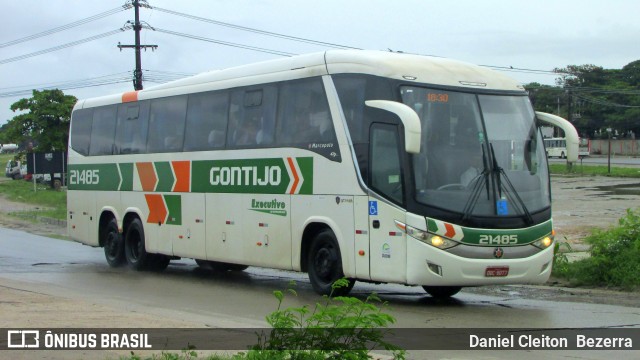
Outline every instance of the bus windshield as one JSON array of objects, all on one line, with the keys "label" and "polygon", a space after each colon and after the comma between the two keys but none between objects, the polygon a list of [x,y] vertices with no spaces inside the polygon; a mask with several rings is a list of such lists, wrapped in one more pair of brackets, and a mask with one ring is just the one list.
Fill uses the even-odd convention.
[{"label": "bus windshield", "polygon": [[416,201],[424,205],[459,214],[462,219],[473,216],[492,217],[516,216],[528,217],[530,223],[532,213],[546,209],[550,206],[550,194],[544,147],[535,123],[534,112],[526,96],[489,95],[457,92],[417,87],[401,87],[403,102],[414,109],[421,119],[423,144],[420,153],[413,156]]}]

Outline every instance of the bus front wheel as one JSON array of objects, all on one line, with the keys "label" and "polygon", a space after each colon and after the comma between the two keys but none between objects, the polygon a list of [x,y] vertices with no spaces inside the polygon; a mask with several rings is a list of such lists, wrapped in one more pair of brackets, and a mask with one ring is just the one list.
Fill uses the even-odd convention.
[{"label": "bus front wheel", "polygon": [[145,247],[145,241],[143,225],[140,220],[136,218],[130,224],[126,232],[124,246],[126,261],[132,269],[140,271],[146,269],[150,262],[151,258],[150,254],[147,253]]},{"label": "bus front wheel", "polygon": [[458,293],[462,288],[458,286],[422,286],[425,291],[434,298],[439,299],[444,299],[449,298]]},{"label": "bus front wheel", "polygon": [[316,235],[312,242],[308,256],[308,275],[312,286],[317,293],[321,295],[343,296],[348,294],[353,287],[355,282],[354,280],[350,280],[347,286],[332,289],[332,286],[335,281],[344,277],[339,246],[332,231],[328,230],[324,230]]},{"label": "bus front wheel", "polygon": [[121,234],[119,233],[117,223],[115,219],[111,219],[107,224],[103,231],[104,247],[104,251],[107,262],[111,267],[118,267],[122,265],[126,262],[124,247],[124,242]]}]

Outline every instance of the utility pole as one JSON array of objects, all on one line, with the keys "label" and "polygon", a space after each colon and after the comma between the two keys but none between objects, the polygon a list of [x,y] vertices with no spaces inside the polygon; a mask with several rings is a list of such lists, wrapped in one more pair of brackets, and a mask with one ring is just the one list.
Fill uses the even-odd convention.
[{"label": "utility pole", "polygon": [[136,63],[136,67],[134,71],[134,75],[133,84],[135,90],[143,90],[142,77],[141,52],[140,50],[150,48],[153,50],[157,49],[158,45],[140,45],[140,32],[142,28],[139,18],[139,10],[142,1],[142,6],[149,7],[148,3],[144,0],[133,0],[132,4],[134,8],[135,16],[135,20],[133,24],[133,29],[135,33],[135,45],[122,45],[118,44],[118,48],[122,51],[123,48],[133,48],[135,51]]},{"label": "utility pole", "polygon": [[572,110],[573,112],[572,105],[572,92],[570,88],[568,91],[568,116],[567,120],[570,122],[572,122]]}]

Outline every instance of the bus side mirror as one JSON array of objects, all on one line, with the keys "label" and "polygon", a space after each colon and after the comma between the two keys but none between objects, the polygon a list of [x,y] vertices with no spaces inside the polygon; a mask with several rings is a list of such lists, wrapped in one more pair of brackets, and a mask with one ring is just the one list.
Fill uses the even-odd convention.
[{"label": "bus side mirror", "polygon": [[579,145],[579,137],[576,129],[572,123],[565,119],[555,115],[543,112],[536,112],[537,119],[543,122],[556,126],[560,128],[564,131],[565,135],[567,152],[567,162],[570,163],[576,162],[578,159]]},{"label": "bus side mirror", "polygon": [[416,154],[420,153],[421,141],[421,125],[419,117],[415,111],[405,104],[393,101],[383,100],[369,100],[364,103],[370,107],[377,108],[391,112],[399,117],[404,126],[405,151],[409,153]]}]

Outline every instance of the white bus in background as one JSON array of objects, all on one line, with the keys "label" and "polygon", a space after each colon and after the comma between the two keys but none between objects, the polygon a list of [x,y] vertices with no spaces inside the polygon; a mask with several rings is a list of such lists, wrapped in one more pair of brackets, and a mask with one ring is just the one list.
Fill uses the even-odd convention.
[{"label": "white bus in background", "polygon": [[0,144],[0,153],[12,153],[18,151],[18,147],[19,148],[17,144]]},{"label": "white bus in background", "polygon": [[[566,138],[545,138],[544,143],[547,155],[547,157],[555,157],[563,159],[567,157],[568,152],[567,151]],[[579,158],[582,158],[590,156],[590,139],[580,138],[579,143],[578,154]]]},{"label": "white bus in background", "polygon": [[71,239],[93,246],[103,247],[110,266],[128,265],[137,270],[166,268],[172,258],[193,258],[200,265],[222,271],[238,271],[255,266],[307,272],[316,292],[330,294],[332,282],[342,277],[360,281],[419,285],[436,298],[452,296],[463,287],[490,284],[544,283],[552,272],[553,240],[549,178],[544,147],[526,91],[516,81],[486,68],[442,58],[373,51],[328,51],[205,73],[140,91],[78,101],[72,115],[69,150],[68,228]]},{"label": "white bus in background", "polygon": [[566,158],[567,153],[566,142],[566,138],[544,138],[544,144],[547,156],[548,157],[555,157],[563,159]]}]

